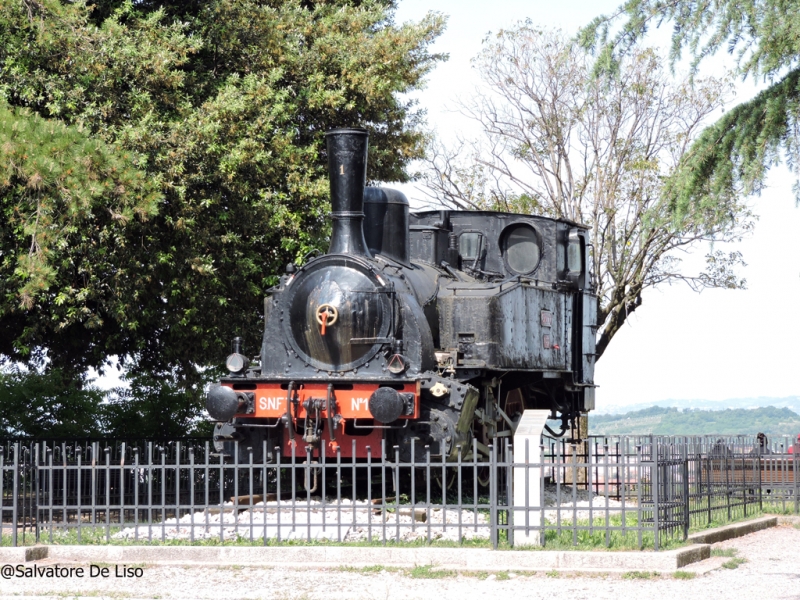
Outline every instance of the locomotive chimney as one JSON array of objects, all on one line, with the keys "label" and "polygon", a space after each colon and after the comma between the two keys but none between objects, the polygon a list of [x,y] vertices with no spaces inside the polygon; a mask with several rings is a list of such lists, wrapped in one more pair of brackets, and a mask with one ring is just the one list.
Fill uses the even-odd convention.
[{"label": "locomotive chimney", "polygon": [[329,254],[347,254],[371,257],[365,239],[363,230],[364,208],[364,193],[366,178],[368,139],[368,131],[361,129],[335,129],[326,133],[332,212],[331,216],[333,220]]}]

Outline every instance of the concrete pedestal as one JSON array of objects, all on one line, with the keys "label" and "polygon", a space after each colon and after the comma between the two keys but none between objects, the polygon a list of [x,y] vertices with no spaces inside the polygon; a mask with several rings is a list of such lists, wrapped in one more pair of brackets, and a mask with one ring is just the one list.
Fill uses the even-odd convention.
[{"label": "concrete pedestal", "polygon": [[513,512],[513,521],[514,527],[513,546],[541,545],[540,531],[532,529],[526,532],[525,527],[538,527],[541,523],[543,498],[542,489],[542,467],[529,465],[540,465],[542,461],[541,436],[550,411],[546,410],[525,410],[514,435],[514,463],[519,466],[514,466],[513,495],[514,506],[528,508],[515,508]]}]

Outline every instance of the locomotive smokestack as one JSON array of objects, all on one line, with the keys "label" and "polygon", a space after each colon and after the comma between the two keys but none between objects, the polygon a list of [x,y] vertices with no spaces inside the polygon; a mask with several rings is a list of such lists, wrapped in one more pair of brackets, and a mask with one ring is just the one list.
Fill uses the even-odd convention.
[{"label": "locomotive smokestack", "polygon": [[366,180],[366,175],[368,140],[368,131],[361,129],[335,129],[326,133],[332,212],[332,231],[329,254],[349,254],[371,257],[363,234],[364,204],[364,191]]}]

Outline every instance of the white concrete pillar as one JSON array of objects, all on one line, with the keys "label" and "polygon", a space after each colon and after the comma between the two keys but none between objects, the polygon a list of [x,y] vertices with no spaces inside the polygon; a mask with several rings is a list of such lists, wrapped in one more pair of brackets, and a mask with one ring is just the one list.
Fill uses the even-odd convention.
[{"label": "white concrete pillar", "polygon": [[540,545],[540,532],[532,529],[527,535],[524,526],[539,527],[542,514],[542,479],[541,466],[530,466],[542,463],[541,438],[545,423],[550,414],[550,410],[525,410],[514,435],[513,451],[515,464],[513,478],[513,503],[515,508],[513,518],[514,529],[513,542],[514,546]]}]

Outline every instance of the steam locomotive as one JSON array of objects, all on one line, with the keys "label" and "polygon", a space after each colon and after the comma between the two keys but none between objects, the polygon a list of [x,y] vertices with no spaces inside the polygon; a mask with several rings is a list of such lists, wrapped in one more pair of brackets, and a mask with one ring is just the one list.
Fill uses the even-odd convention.
[{"label": "steam locomotive", "polygon": [[326,134],[332,209],[332,232],[329,251],[296,268],[292,263],[265,299],[263,341],[258,366],[250,366],[238,337],[225,364],[230,374],[208,390],[206,407],[215,424],[214,444],[219,452],[242,461],[274,462],[275,452],[305,454],[362,458],[386,448],[399,449],[401,460],[420,459],[425,451],[449,461],[487,455],[493,439],[512,435],[524,408],[548,409],[558,424],[549,433],[576,437],[578,415],[594,408],[594,366],[597,303],[588,270],[587,228],[577,223],[529,215],[482,211],[435,210],[410,213],[407,198],[396,190],[366,186],[368,132],[358,129],[336,129]]}]

